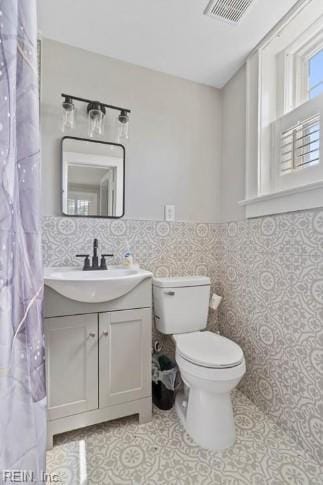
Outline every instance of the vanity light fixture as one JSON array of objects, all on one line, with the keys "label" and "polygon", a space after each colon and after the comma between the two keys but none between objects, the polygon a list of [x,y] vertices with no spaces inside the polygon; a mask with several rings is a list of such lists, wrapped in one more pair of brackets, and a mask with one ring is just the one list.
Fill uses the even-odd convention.
[{"label": "vanity light fixture", "polygon": [[75,107],[72,98],[69,96],[65,96],[64,100],[62,104],[62,130],[63,132],[70,129],[73,129],[75,120]]},{"label": "vanity light fixture", "polygon": [[130,110],[125,108],[107,104],[99,101],[93,101],[88,99],[62,93],[64,100],[62,104],[63,110],[63,114],[62,129],[63,131],[74,128],[75,123],[74,118],[75,107],[73,101],[83,102],[87,104],[88,130],[89,137],[101,137],[104,133],[104,119],[106,114],[106,110],[109,109],[119,111],[117,119],[118,127],[118,131],[117,135],[119,141],[128,139],[129,116]]}]

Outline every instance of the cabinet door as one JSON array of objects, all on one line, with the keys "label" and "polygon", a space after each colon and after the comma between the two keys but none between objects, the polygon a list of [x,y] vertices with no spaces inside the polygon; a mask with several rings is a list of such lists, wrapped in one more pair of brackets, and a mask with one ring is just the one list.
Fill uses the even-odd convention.
[{"label": "cabinet door", "polygon": [[48,416],[50,420],[80,413],[98,408],[98,314],[89,314],[45,319],[46,347],[46,367],[48,402]]},{"label": "cabinet door", "polygon": [[99,315],[99,404],[100,408],[143,398],[151,395],[151,329],[152,325],[151,308],[103,313]]}]

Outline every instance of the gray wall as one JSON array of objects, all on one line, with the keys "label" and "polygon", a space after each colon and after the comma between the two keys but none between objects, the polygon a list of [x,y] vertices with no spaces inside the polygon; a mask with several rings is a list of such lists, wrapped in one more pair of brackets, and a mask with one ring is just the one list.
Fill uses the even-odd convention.
[{"label": "gray wall", "polygon": [[222,117],[223,121],[222,134],[223,132],[222,145],[221,198],[221,221],[228,221],[244,219],[245,215],[245,209],[239,206],[238,202],[244,199],[245,187],[245,169],[246,131],[245,127],[246,113],[246,69],[245,66],[226,84],[222,91]]},{"label": "gray wall", "polygon": [[[60,131],[60,121],[61,91],[131,108],[132,112],[126,164],[126,218],[163,219],[164,204],[175,204],[177,220],[214,222],[219,219],[220,208],[221,122],[221,94],[219,90],[139,67],[52,41],[44,39],[42,46],[42,110],[43,215],[60,215],[60,165],[59,140],[63,135]],[[87,125],[82,123],[81,129],[71,134],[87,137]],[[109,129],[105,138],[111,140],[114,134]]]}]

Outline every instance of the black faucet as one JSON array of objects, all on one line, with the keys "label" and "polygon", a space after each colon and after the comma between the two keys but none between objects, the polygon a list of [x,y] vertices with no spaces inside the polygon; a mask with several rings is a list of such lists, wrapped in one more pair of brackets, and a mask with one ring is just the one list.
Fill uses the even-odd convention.
[{"label": "black faucet", "polygon": [[88,254],[77,254],[76,257],[80,257],[85,258],[84,260],[83,271],[96,270],[107,270],[106,258],[108,257],[112,257],[115,255],[111,254],[102,254],[101,257],[100,264],[99,266],[98,247],[98,240],[96,237],[93,241],[93,249],[92,264],[91,266],[90,259],[90,255]]},{"label": "black faucet", "polygon": [[99,269],[98,258],[98,254],[97,256],[98,250],[98,239],[95,238],[93,241],[93,248],[92,265],[92,269],[95,270]]}]

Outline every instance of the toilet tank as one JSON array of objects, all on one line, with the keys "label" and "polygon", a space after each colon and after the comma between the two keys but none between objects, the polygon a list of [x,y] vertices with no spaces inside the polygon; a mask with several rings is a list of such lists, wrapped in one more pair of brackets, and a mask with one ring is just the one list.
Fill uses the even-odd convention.
[{"label": "toilet tank", "polygon": [[178,334],[197,331],[204,329],[207,325],[208,312],[210,293],[210,279],[206,277],[193,276],[189,277],[165,278],[153,278],[153,296],[156,327],[162,334]]}]

